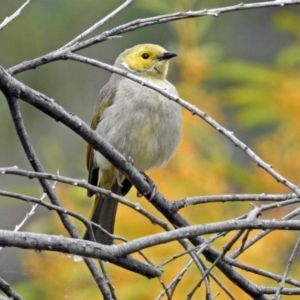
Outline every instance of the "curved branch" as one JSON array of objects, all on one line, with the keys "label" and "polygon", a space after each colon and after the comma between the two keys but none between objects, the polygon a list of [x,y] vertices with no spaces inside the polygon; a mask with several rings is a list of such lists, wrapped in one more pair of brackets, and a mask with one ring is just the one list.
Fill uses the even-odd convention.
[{"label": "curved branch", "polygon": [[229,202],[258,201],[279,202],[296,198],[298,196],[294,193],[284,194],[271,194],[261,193],[259,194],[240,194],[214,195],[202,196],[188,197],[174,201],[174,205],[177,211],[187,206],[192,205],[212,203],[220,202],[224,203],[225,202]]},{"label": "curved branch", "polygon": [[209,9],[205,9],[198,11],[179,12],[175,13],[162,15],[154,17],[139,19],[126,23],[104,32],[98,36],[95,37],[88,40],[63,49],[54,51],[50,53],[29,61],[20,64],[13,67],[8,70],[11,76],[29,69],[35,68],[53,61],[64,59],[64,54],[69,51],[71,52],[75,52],[93,45],[107,40],[115,36],[135,30],[144,27],[150,26],[156,24],[160,24],[184,19],[201,17],[206,16],[214,16],[216,17],[222,13],[259,8],[284,6],[300,4],[300,0],[277,0],[275,1],[268,1],[257,3],[250,3],[246,4],[242,3],[235,5],[221,8]]},{"label": "curved branch", "polygon": [[0,24],[0,31],[10,22],[15,18],[20,15],[20,14],[25,7],[29,4],[30,4],[31,0],[26,0],[26,2],[16,11],[9,17],[6,17],[4,21]]},{"label": "curved branch", "polygon": [[[6,93],[3,91],[7,99],[7,101],[14,124],[18,135],[25,152],[31,165],[36,172],[44,172],[41,164],[30,142],[22,117],[17,101],[19,100],[10,93]],[[95,280],[105,299],[112,299],[111,292],[107,284],[101,275],[93,261],[89,259],[84,259],[87,266]],[[70,219],[67,214],[58,211],[58,214],[63,224],[71,236],[75,238],[80,238],[76,227]],[[58,206],[62,206],[60,201],[47,180],[43,179],[39,179],[40,184],[43,189],[48,196],[52,203]]]},{"label": "curved branch", "polygon": [[95,242],[86,241],[81,239],[67,238],[60,236],[22,232],[13,232],[6,230],[0,230],[0,245],[4,247],[10,247],[12,246],[25,249],[34,249],[38,251],[51,251],[72,254],[88,258],[96,258],[108,261],[123,268],[150,278],[161,276],[162,271],[154,266],[140,262],[128,256],[118,258],[112,254],[114,252],[109,250],[110,246],[103,245]]},{"label": "curved branch", "polygon": [[[6,94],[11,94],[24,100],[28,103],[47,114],[56,120],[61,122],[78,134],[96,150],[100,151],[110,162],[129,178],[132,183],[136,186],[139,191],[149,199],[152,190],[149,184],[139,172],[125,158],[93,131],[83,121],[73,114],[68,113],[51,99],[40,93],[26,86],[11,76],[0,66],[0,89]],[[229,279],[237,285],[249,295],[254,298],[263,300],[266,299],[263,295],[261,290],[254,284],[250,282],[238,273],[229,265],[223,261],[219,261],[217,266]],[[155,206],[175,227],[184,227],[189,225],[187,221],[177,213],[173,212],[169,201],[166,201],[164,197],[157,192],[151,200],[151,204]],[[208,246],[203,253],[210,262],[214,262],[219,257],[220,253],[210,246]],[[205,242],[205,239],[201,237],[190,237],[190,241],[196,246]]]},{"label": "curved branch", "polygon": [[146,86],[156,91],[171,100],[179,104],[186,109],[192,113],[192,115],[197,115],[212,127],[222,134],[233,143],[235,147],[238,147],[242,150],[260,167],[270,174],[274,179],[287,187],[293,191],[298,196],[300,196],[300,188],[288,180],[276,171],[274,170],[272,166],[264,161],[252,150],[244,143],[238,139],[235,135],[217,122],[206,113],[200,110],[200,109],[181,98],[168,92],[167,91],[148,81],[127,71],[118,68],[93,59],[87,58],[83,56],[68,52],[65,54],[65,58],[69,58],[80,62],[89,64],[109,71],[120,75],[128,78],[144,86]]},{"label": "curved branch", "polygon": [[[91,191],[95,194],[102,194],[108,196],[133,209],[149,219],[150,223],[157,224],[167,230],[169,230],[166,222],[160,219],[146,210],[138,203],[134,203],[118,195],[113,193],[109,190],[104,189],[93,185],[86,182],[86,180],[77,180],[69,177],[65,177],[60,175],[48,173],[43,173],[24,170],[17,168],[19,167],[13,166],[15,167],[0,168],[0,174],[12,174],[26,177],[30,179],[34,178],[41,179],[45,179],[59,182],[68,184],[74,186],[81,187]],[[46,203],[41,203],[38,199],[34,200],[33,197],[31,200],[27,199],[27,200],[32,202],[41,204],[45,206],[50,209],[58,210],[59,211],[64,212],[65,208],[57,209],[60,207],[55,205],[51,206]],[[72,212],[72,216],[76,218],[81,220],[86,226],[89,221],[81,216]],[[12,197],[17,196],[19,199],[21,195],[14,194]],[[8,193],[6,196],[10,196]],[[94,226],[98,226],[95,223]]]},{"label": "curved branch", "polygon": [[0,246],[6,247],[11,246],[42,251],[54,251],[87,257],[97,258],[105,261],[115,262],[116,258],[121,258],[141,250],[166,243],[176,240],[196,236],[215,233],[224,230],[228,231],[249,229],[274,230],[300,230],[300,220],[295,221],[273,221],[245,220],[239,221],[231,220],[229,221],[219,222],[202,225],[196,225],[175,229],[171,231],[155,234],[146,237],[142,237],[129,242],[116,245],[109,246],[85,240],[44,234],[40,234],[24,232],[13,232],[6,230],[0,230]]},{"label": "curved branch", "polygon": [[119,6],[113,11],[109,14],[107,15],[101,20],[88,29],[72,40],[66,44],[66,45],[59,49],[64,49],[74,45],[77,42],[84,37],[91,33],[98,28],[103,25],[123,10],[133,3],[136,0],[126,0],[123,4]]},{"label": "curved branch", "polygon": [[[8,283],[1,278],[0,279],[0,290],[1,290],[10,298],[4,298],[3,296],[3,300],[23,300],[23,298],[14,291]],[[2,300],[1,295],[0,296],[0,300]]]}]

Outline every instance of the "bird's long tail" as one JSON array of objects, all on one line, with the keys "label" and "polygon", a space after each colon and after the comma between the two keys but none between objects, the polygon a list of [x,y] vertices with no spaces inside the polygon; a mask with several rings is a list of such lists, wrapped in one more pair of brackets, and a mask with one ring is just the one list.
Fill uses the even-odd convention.
[{"label": "bird's long tail", "polygon": [[[93,222],[100,225],[105,230],[112,234],[114,233],[114,228],[116,216],[118,201],[108,196],[100,195],[96,195],[96,197],[94,200],[89,219]],[[93,231],[96,241],[96,242],[108,245],[110,245],[113,243],[113,239],[107,234],[102,231],[97,227],[93,226]],[[117,179],[114,183],[111,189],[112,193],[126,195],[130,189],[132,185],[126,178],[121,185],[123,185],[120,189]],[[86,231],[83,238],[87,240],[91,240],[90,234]]]}]

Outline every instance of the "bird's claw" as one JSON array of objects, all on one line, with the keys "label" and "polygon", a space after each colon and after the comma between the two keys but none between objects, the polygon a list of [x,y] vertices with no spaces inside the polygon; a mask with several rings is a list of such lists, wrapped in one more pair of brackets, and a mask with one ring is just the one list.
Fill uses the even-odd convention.
[{"label": "bird's claw", "polygon": [[123,154],[124,158],[125,156],[126,161],[127,161],[132,165],[134,165],[134,160],[129,156],[124,153]]},{"label": "bird's claw", "polygon": [[[118,172],[117,179],[117,183],[119,188],[122,189],[123,187],[122,180],[123,182],[122,173],[120,172]],[[133,165],[134,164],[134,160],[129,156],[127,156],[124,152],[123,155],[128,162]]]},{"label": "bird's claw", "polygon": [[120,172],[118,172],[117,179],[117,183],[119,188],[122,188],[123,187],[122,180],[122,173]]},{"label": "bird's claw", "polygon": [[[150,187],[149,191],[144,195],[151,194],[150,195],[149,201],[152,201],[157,191],[157,187],[156,185],[150,177],[143,172],[142,173],[142,174],[147,182],[149,183]],[[142,197],[143,195],[143,194],[138,191],[137,193],[137,197]]]}]

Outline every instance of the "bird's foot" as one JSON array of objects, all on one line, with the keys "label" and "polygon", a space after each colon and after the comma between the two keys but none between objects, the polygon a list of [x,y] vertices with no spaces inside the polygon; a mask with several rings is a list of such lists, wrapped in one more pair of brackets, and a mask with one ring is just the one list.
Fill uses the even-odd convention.
[{"label": "bird's foot", "polygon": [[[155,183],[153,181],[146,173],[142,172],[141,173],[144,177],[147,182],[149,183],[150,187],[149,191],[145,194],[150,194],[149,202],[150,201],[154,198],[154,197],[157,191],[157,187]],[[139,192],[137,192],[137,197],[142,197],[143,195]]]},{"label": "bird's foot", "polygon": [[117,183],[119,188],[121,189],[123,187],[122,180],[122,173],[120,172],[118,172],[117,177]]},{"label": "bird's foot", "polygon": [[[122,182],[124,178],[122,173],[120,172],[118,172],[117,179],[117,183],[119,188],[121,189],[123,188],[123,184]],[[125,157],[126,161],[127,161],[132,165],[134,165],[134,160],[129,156],[127,156],[124,152],[123,155]]]},{"label": "bird's foot", "polygon": [[124,153],[123,154],[123,155],[128,162],[132,165],[134,165],[134,160],[129,156]]}]

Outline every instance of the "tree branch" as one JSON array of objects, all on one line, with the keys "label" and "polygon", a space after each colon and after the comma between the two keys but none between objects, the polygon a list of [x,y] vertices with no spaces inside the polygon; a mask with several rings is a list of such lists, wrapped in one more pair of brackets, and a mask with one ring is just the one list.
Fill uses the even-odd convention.
[{"label": "tree branch", "polygon": [[0,230],[0,246],[7,247],[16,247],[26,249],[34,249],[38,251],[53,251],[61,253],[66,253],[81,256],[87,258],[95,258],[108,261],[123,268],[128,270],[150,278],[159,277],[163,272],[153,265],[149,265],[138,261],[128,256],[124,257],[118,257],[114,256],[114,251],[109,250],[112,246],[108,246],[97,243],[84,240],[81,239],[67,238],[60,236],[22,232],[13,232],[6,230]]},{"label": "tree branch", "polygon": [[300,190],[298,186],[289,181],[280,174],[274,170],[272,166],[263,161],[259,156],[244,143],[234,136],[234,133],[228,130],[213,119],[206,113],[197,108],[193,105],[175,95],[172,94],[152,83],[146,80],[129,72],[89,58],[69,52],[65,53],[65,58],[73,59],[80,62],[85,63],[101,68],[120,75],[130,79],[144,86],[146,86],[154,90],[163,95],[169,99],[179,104],[185,108],[193,114],[198,116],[201,118],[212,127],[221,133],[232,142],[234,146],[238,147],[244,151],[257,165],[269,173],[276,180],[284,185],[293,191],[298,196],[300,196]]},{"label": "tree branch", "polygon": [[[1,278],[0,279],[0,290],[1,290],[10,298],[4,298],[7,300],[11,299],[16,300],[23,300],[23,298],[14,291],[8,283]],[[1,294],[0,296],[0,300],[1,300]]]},{"label": "tree branch", "polygon": [[78,36],[69,42],[61,48],[59,50],[65,49],[73,45],[84,37],[96,30],[98,28],[105,24],[105,23],[111,19],[123,10],[132,4],[135,0],[126,0],[123,4],[119,6],[112,12],[106,16],[101,20],[82,33]]},{"label": "tree branch", "polygon": [[[10,93],[24,100],[50,116],[56,120],[60,121],[77,133],[87,142],[91,144],[94,149],[99,151],[115,166],[124,174],[125,174],[141,193],[145,195],[149,200],[150,196],[151,187],[141,174],[119,153],[115,149],[109,145],[98,135],[89,128],[84,122],[74,115],[68,113],[51,99],[42,94],[31,89],[10,76],[1,66],[0,69],[0,89],[9,94]],[[251,283],[239,274],[230,266],[221,260],[217,266],[226,276],[248,294],[258,299],[265,299],[262,294],[261,290],[255,285]],[[157,192],[150,203],[155,206],[174,226],[179,227],[189,226],[188,222],[178,214],[173,212],[170,203],[164,199],[162,195]],[[203,253],[208,260],[212,262],[216,260],[219,256],[219,252],[208,246]],[[205,239],[198,237],[191,237],[190,239],[193,244],[197,246],[205,242]]]},{"label": "tree branch", "polygon": [[29,4],[30,4],[31,0],[26,0],[26,2],[14,13],[9,17],[6,17],[4,20],[0,25],[0,31],[10,22],[15,18],[20,15],[20,14],[25,7]]},{"label": "tree branch", "polygon": [[242,221],[228,220],[230,221],[219,222],[202,225],[194,225],[176,229],[166,232],[150,235],[152,236],[142,237],[129,242],[116,245],[109,246],[81,239],[67,238],[59,236],[21,232],[13,232],[5,230],[0,230],[0,245],[5,247],[10,246],[14,246],[22,248],[33,249],[41,251],[45,250],[71,254],[76,255],[95,258],[112,262],[119,258],[147,248],[176,240],[219,232],[223,229],[225,231],[242,230],[247,229],[276,230],[300,230],[300,220],[287,221],[253,220],[240,220]]},{"label": "tree branch", "polygon": [[[29,161],[36,172],[44,172],[41,163],[40,163],[36,154],[29,140],[18,105],[17,100],[12,94],[3,91],[6,97],[7,101],[14,124],[21,143]],[[84,260],[102,293],[105,299],[111,299],[113,298],[107,284],[99,272],[93,261],[85,258]],[[72,237],[76,238],[80,238],[76,227],[66,213],[57,212],[63,224]],[[51,186],[48,181],[43,179],[38,179],[43,189],[47,194],[52,203],[58,206],[62,206],[60,201],[54,192]]]},{"label": "tree branch", "polygon": [[287,200],[296,198],[298,196],[294,193],[284,194],[271,194],[262,193],[258,194],[242,194],[212,195],[204,196],[188,197],[174,201],[173,205],[177,211],[187,206],[192,205],[211,203],[222,202],[222,203],[227,202],[232,202],[255,201],[266,201],[271,202],[269,201],[279,202]]},{"label": "tree branch", "polygon": [[221,8],[209,9],[205,9],[198,11],[180,12],[169,14],[161,15],[154,17],[139,19],[126,23],[104,32],[100,35],[83,42],[79,43],[67,48],[63,48],[63,50],[57,50],[27,62],[22,63],[13,67],[8,70],[11,76],[26,70],[36,68],[40,66],[54,61],[63,59],[64,53],[69,52],[75,52],[93,45],[107,40],[114,36],[129,32],[144,27],[150,26],[156,24],[161,24],[189,18],[196,18],[206,16],[214,16],[216,17],[222,13],[224,13],[242,10],[255,9],[266,7],[276,7],[300,4],[300,0],[278,0],[274,1],[268,1],[257,3],[250,3],[246,4],[242,3],[235,5]]}]

